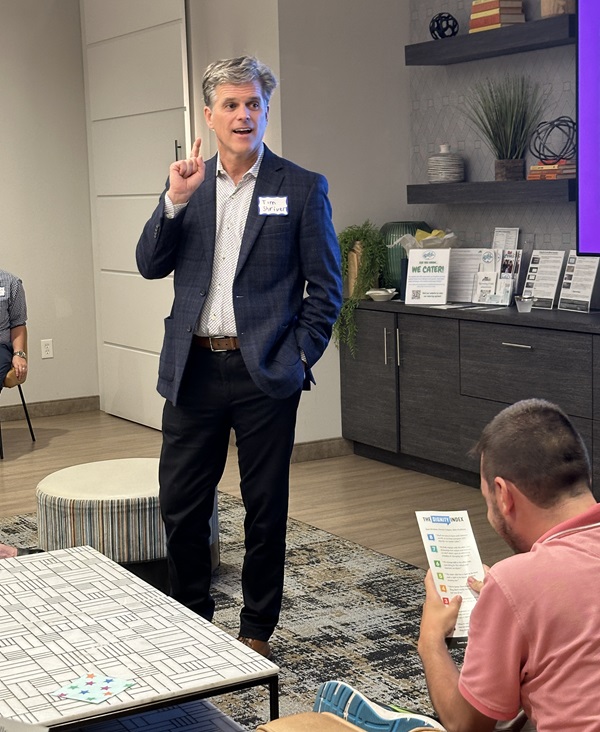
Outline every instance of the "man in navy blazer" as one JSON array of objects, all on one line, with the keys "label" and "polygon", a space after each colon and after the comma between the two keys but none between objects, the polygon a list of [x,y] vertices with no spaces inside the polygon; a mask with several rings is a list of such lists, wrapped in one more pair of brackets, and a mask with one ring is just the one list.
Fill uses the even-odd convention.
[{"label": "man in navy blazer", "polygon": [[201,140],[196,139],[189,158],[171,164],[168,185],[137,246],[138,270],[147,278],[162,278],[174,273],[174,299],[171,313],[165,320],[165,336],[160,358],[158,390],[166,400],[163,415],[163,443],[159,470],[161,510],[166,529],[171,595],[209,620],[214,616],[214,602],[210,594],[211,565],[209,535],[214,496],[226,462],[230,429],[235,431],[244,507],[246,551],[242,571],[243,607],[240,614],[240,640],[269,658],[269,639],[277,623],[282,602],[290,460],[300,393],[313,381],[311,368],[324,352],[341,305],[341,282],[339,248],[332,222],[325,178],[274,155],[263,143],[271,95],[277,83],[271,71],[252,56],[211,63],[203,78],[206,123],[216,136],[218,154],[205,163],[200,154]]}]

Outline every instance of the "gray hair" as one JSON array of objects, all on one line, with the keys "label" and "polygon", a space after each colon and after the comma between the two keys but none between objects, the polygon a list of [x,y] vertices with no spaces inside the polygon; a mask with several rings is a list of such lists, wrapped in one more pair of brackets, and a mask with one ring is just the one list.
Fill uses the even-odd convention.
[{"label": "gray hair", "polygon": [[202,87],[204,102],[207,107],[212,108],[215,100],[217,86],[224,83],[235,84],[244,84],[256,81],[260,84],[264,100],[268,104],[272,93],[278,84],[272,70],[253,56],[242,56],[234,58],[219,60],[209,65],[203,76]]},{"label": "gray hair", "polygon": [[482,474],[492,491],[495,477],[501,477],[511,482],[538,507],[548,508],[569,496],[579,496],[591,488],[590,466],[586,448],[581,437],[565,413],[556,405],[541,399],[528,399],[516,403],[502,410],[485,428],[473,453],[482,456]]}]

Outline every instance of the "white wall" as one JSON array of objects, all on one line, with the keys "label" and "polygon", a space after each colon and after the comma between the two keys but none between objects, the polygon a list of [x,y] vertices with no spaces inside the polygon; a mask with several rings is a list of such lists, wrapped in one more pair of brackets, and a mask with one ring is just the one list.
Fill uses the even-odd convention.
[{"label": "white wall", "polygon": [[[367,218],[379,226],[387,221],[412,219],[406,203],[406,191],[410,170],[410,132],[409,77],[404,62],[404,46],[409,40],[409,2],[404,0],[279,0],[279,40],[280,54],[282,154],[303,166],[325,174],[329,182],[334,224],[338,232],[349,224],[360,224]],[[309,440],[341,435],[339,360],[337,347],[332,343],[315,369],[317,388],[303,396],[298,421],[298,434]]]},{"label": "white wall", "polygon": [[406,186],[410,178],[410,83],[408,71],[404,64],[404,46],[409,43],[410,8],[408,0],[279,0],[279,29],[283,154],[303,166],[323,172],[329,179],[336,231],[350,224],[359,224],[368,218],[378,225],[393,220],[412,219],[411,211],[406,202]]},{"label": "white wall", "polygon": [[[24,282],[28,302],[29,358],[30,374],[24,389],[28,403],[98,394],[91,237],[88,186],[87,151],[79,9],[79,0],[0,0],[0,97],[3,111],[0,117],[1,160],[0,195],[3,213],[0,267],[19,275]],[[55,358],[51,360],[41,360],[40,339],[53,338]],[[2,405],[20,402],[15,390],[3,390]]]},{"label": "white wall", "polygon": [[[247,54],[256,56],[265,63],[279,76],[278,0],[254,0],[250,3],[239,0],[187,0],[188,47],[190,58],[190,78],[193,114],[193,130],[203,138],[203,155],[209,157],[216,153],[216,145],[204,122],[201,83],[203,73],[207,65],[215,60]],[[277,154],[281,154],[281,122],[280,97],[277,91],[271,100],[269,125],[265,137],[266,144]]]}]

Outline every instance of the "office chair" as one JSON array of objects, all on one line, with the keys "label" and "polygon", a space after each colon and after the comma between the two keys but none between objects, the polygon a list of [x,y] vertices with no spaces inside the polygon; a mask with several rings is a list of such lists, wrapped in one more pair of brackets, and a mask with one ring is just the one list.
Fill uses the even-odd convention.
[{"label": "office chair", "polygon": [[[28,411],[24,396],[21,385],[17,384],[22,404],[25,415],[32,440],[34,443],[36,439],[34,433]],[[4,459],[1,425],[1,420],[0,423],[0,459]]]}]

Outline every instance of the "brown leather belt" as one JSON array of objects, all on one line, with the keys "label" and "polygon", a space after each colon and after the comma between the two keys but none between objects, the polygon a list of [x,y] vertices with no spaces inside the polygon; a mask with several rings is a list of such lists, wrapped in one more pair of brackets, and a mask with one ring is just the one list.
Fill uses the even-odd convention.
[{"label": "brown leather belt", "polygon": [[231,351],[240,349],[240,344],[237,337],[217,336],[205,337],[193,335],[193,344],[199,347],[209,349],[215,352]]}]

